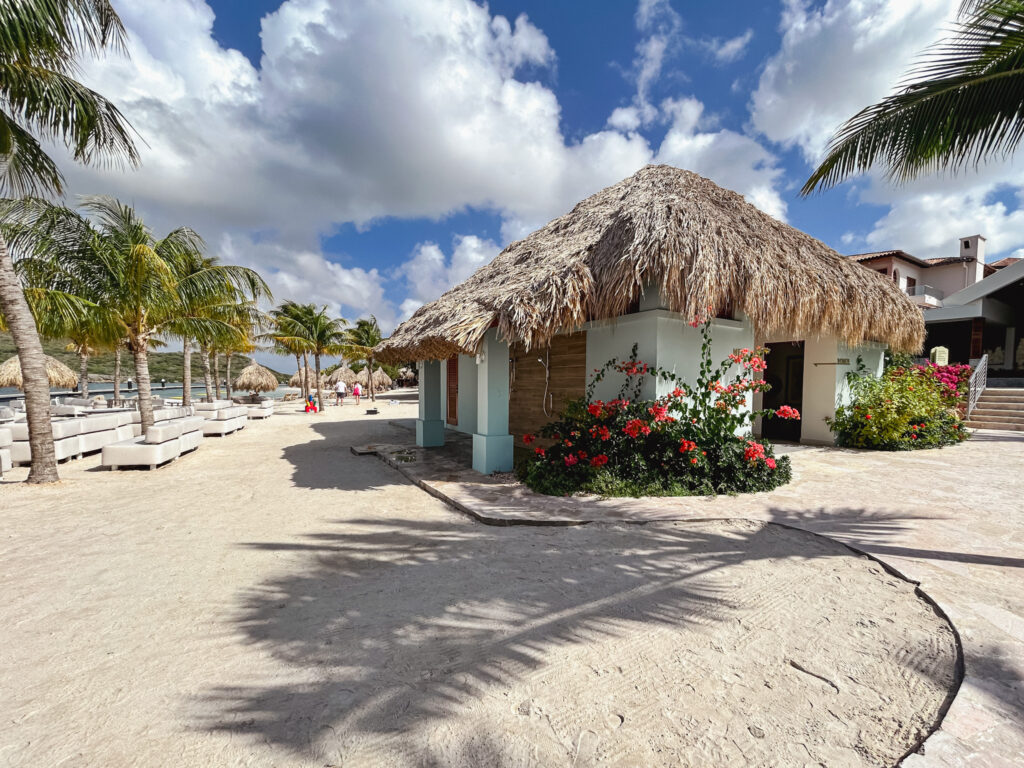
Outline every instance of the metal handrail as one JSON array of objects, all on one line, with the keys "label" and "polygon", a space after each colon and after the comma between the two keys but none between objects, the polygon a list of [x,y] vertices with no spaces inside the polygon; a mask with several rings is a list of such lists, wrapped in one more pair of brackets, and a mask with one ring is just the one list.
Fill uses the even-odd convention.
[{"label": "metal handrail", "polygon": [[969,418],[976,405],[979,398],[987,387],[988,355],[984,354],[973,371],[970,377],[966,411],[966,416]]}]

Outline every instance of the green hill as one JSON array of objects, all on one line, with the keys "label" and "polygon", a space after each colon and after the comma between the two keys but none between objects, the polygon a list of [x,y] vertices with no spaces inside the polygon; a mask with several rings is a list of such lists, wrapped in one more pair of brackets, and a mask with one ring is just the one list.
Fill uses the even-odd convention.
[{"label": "green hill", "polygon": [[[179,351],[167,352],[151,351],[149,355],[149,364],[151,379],[158,382],[162,379],[175,382],[181,382],[183,367],[183,352]],[[79,369],[79,360],[77,354],[65,350],[67,341],[43,341],[44,352],[66,364],[77,373]],[[114,353],[101,353],[89,358],[89,379],[98,376],[112,380],[114,369]],[[17,353],[11,335],[0,331],[0,363]],[[134,378],[134,366],[131,355],[125,351],[122,355],[122,378]],[[250,363],[251,359],[242,355],[234,355],[232,362],[232,376],[236,375],[244,367]],[[193,381],[199,384],[202,380],[202,368],[198,355],[194,354],[191,362]],[[289,379],[289,375],[273,371],[280,382],[285,383]],[[221,366],[221,376],[225,375],[223,360]]]}]

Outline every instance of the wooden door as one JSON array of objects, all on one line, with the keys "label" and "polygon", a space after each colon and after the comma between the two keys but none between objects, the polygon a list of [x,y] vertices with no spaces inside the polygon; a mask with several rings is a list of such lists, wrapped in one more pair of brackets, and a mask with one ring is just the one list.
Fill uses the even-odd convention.
[{"label": "wooden door", "polygon": [[458,402],[458,383],[459,361],[458,356],[453,356],[447,360],[447,424],[457,426],[458,424],[458,416],[457,412]]}]

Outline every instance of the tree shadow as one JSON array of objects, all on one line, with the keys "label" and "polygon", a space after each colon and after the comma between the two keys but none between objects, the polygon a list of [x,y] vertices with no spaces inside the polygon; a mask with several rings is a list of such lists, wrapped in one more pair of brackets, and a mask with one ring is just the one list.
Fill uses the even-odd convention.
[{"label": "tree shadow", "polygon": [[[639,637],[658,628],[688,626],[698,633],[725,626],[740,634],[758,631],[739,622],[738,613],[747,606],[711,575],[725,567],[758,559],[849,557],[849,549],[815,534],[768,524],[734,521],[723,527],[710,523],[683,525],[594,524],[569,527],[519,527],[513,536],[507,528],[408,517],[396,520],[346,520],[344,532],[315,532],[299,543],[249,542],[240,546],[269,552],[304,551],[310,556],[304,568],[246,590],[232,620],[246,642],[286,664],[309,673],[310,683],[224,686],[211,691],[197,703],[199,724],[207,730],[257,735],[259,740],[327,759],[344,754],[353,739],[376,739],[393,747],[424,722],[441,725],[476,702],[487,690],[504,689],[537,673],[551,653],[603,639]],[[883,532],[902,524],[896,516],[874,520],[874,530]],[[482,744],[461,746],[494,758],[482,733]],[[758,586],[774,597],[778,584]],[[422,754],[409,763],[431,764]]]}]

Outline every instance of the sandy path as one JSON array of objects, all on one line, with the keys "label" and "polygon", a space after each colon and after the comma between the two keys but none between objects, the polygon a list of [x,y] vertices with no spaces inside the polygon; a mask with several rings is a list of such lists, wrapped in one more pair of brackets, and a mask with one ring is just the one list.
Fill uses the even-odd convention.
[{"label": "sandy path", "polygon": [[593,525],[580,528],[487,527],[452,512],[373,457],[353,457],[347,447],[391,435],[385,418],[413,414],[404,404],[371,421],[348,408],[318,418],[286,414],[222,440],[208,439],[198,452],[156,472],[98,473],[96,458],[65,465],[59,488],[0,485],[0,679],[6,706],[0,729],[0,765],[418,766],[423,765],[885,765],[897,759],[930,723],[947,695],[954,668],[953,635],[910,586],[828,540],[762,523],[722,522]]}]

